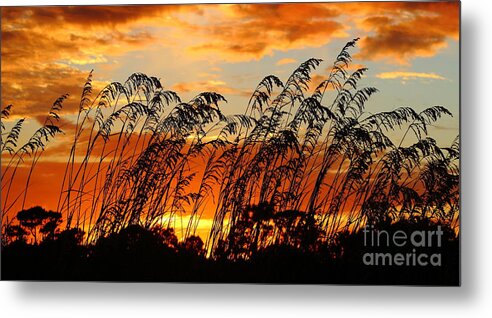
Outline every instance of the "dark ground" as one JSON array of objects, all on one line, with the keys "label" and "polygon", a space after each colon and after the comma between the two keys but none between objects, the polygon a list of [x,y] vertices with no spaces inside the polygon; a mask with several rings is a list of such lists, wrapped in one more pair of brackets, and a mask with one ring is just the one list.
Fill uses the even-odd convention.
[{"label": "dark ground", "polygon": [[[402,248],[388,247],[376,249],[363,246],[363,232],[342,234],[329,245],[318,245],[315,251],[308,249],[300,249],[284,245],[271,246],[254,253],[248,260],[231,260],[227,257],[219,255],[214,259],[205,258],[201,244],[187,244],[167,241],[142,228],[132,227],[124,230],[119,233],[100,240],[94,246],[81,246],[71,233],[59,234],[56,239],[45,240],[36,246],[20,241],[13,242],[2,248],[1,274],[3,280],[137,281],[162,282],[193,282],[326,284],[438,285],[459,286],[459,238],[449,231],[445,231],[441,248],[419,248],[417,253],[441,253],[441,266],[373,266],[365,265],[362,260],[364,253],[369,252],[411,253],[413,247]],[[409,224],[399,224],[389,225],[388,230],[395,231],[399,229],[408,230]],[[421,223],[418,228],[422,230]]]}]

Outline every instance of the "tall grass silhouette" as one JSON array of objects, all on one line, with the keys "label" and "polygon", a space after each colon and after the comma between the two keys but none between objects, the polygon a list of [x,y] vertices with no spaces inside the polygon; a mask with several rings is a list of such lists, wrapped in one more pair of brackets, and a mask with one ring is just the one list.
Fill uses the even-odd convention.
[{"label": "tall grass silhouette", "polygon": [[[138,73],[132,75],[123,83],[113,82],[95,95],[90,72],[83,89],[72,142],[65,169],[57,209],[62,215],[67,229],[78,228],[85,232],[84,243],[89,244],[136,224],[147,229],[162,228],[179,230],[183,240],[195,236],[204,215],[212,214],[213,222],[205,246],[211,258],[247,259],[255,252],[279,243],[300,249],[315,250],[321,244],[335,240],[341,232],[356,231],[366,224],[376,224],[406,220],[436,220],[456,229],[459,223],[459,137],[448,147],[440,147],[427,131],[440,117],[452,115],[444,106],[434,106],[419,112],[410,107],[400,107],[388,112],[370,113],[365,110],[366,103],[377,90],[373,87],[359,87],[359,82],[368,69],[362,68],[352,71],[350,49],[356,45],[356,39],[347,43],[337,56],[326,78],[315,88],[311,87],[311,74],[321,63],[321,59],[310,59],[301,64],[285,82],[273,75],[265,77],[254,90],[243,114],[225,116],[220,109],[226,97],[214,92],[203,92],[185,103],[175,92],[165,89],[157,78]],[[53,105],[44,123],[24,145],[17,146],[24,119],[19,119],[8,132],[2,122],[2,154],[9,154],[10,161],[2,167],[2,210],[3,232],[13,224],[7,214],[18,204],[24,209],[31,177],[46,146],[61,130],[58,125],[59,113],[66,95],[62,95]],[[29,163],[29,173],[23,193],[11,194],[12,184],[20,181],[16,174],[20,164]],[[7,119],[12,109],[9,105],[2,110],[2,120]]]}]

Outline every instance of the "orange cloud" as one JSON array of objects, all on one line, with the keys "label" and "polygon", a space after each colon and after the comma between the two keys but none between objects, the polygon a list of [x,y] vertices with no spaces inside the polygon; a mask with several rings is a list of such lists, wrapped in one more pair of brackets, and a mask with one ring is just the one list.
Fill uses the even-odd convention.
[{"label": "orange cloud", "polygon": [[[448,39],[457,39],[459,34],[459,2],[442,2],[440,3],[402,3],[400,9],[363,18],[358,24],[361,29],[371,33],[370,35],[363,37],[360,43],[361,50],[357,57],[372,60],[379,60],[386,59],[401,64],[408,64],[410,60],[419,57],[432,57],[448,45]],[[389,8],[401,5],[390,3]],[[375,6],[376,2],[369,5]]]},{"label": "orange cloud", "polygon": [[14,108],[13,115],[33,117],[40,115],[46,114],[55,100],[63,94],[70,93],[69,97],[64,103],[63,113],[76,112],[79,106],[79,100],[83,85],[89,72],[87,72],[55,63],[44,65],[34,65],[23,70],[22,65],[2,71],[2,79],[1,83],[2,97],[2,105],[13,104]]},{"label": "orange cloud", "polygon": [[[89,70],[95,68],[95,76],[107,80],[101,72],[111,70],[120,57],[135,52],[145,52],[158,46],[183,54],[190,53],[184,57],[210,61],[210,71],[217,71],[216,62],[230,62],[258,60],[277,51],[317,47],[321,47],[336,38],[349,38],[361,35],[359,58],[371,60],[385,60],[405,64],[417,57],[433,56],[446,46],[449,40],[458,38],[458,3],[436,3],[370,2],[364,3],[251,4],[210,5],[107,6],[17,7],[2,8],[2,100],[2,104],[15,103],[17,115],[39,114],[45,111],[59,94],[70,93],[71,97],[67,102],[67,110],[76,110],[76,101]],[[211,87],[207,81],[186,85],[189,90],[192,85],[199,87]],[[292,58],[277,61],[279,65],[292,62]],[[237,91],[230,88],[224,91],[233,93]],[[215,75],[207,78],[217,80]]]},{"label": "orange cloud", "polygon": [[[78,107],[78,99],[91,66],[109,62],[114,56],[134,50],[153,42],[155,38],[145,30],[134,30],[130,32],[119,31],[111,27],[104,27],[103,16],[115,15],[114,23],[129,22],[130,14],[116,15],[123,9],[110,7],[9,7],[2,9],[2,35],[1,56],[2,78],[1,76],[2,105],[14,103],[16,116],[36,116],[48,111],[53,101],[62,94],[70,93],[70,97],[65,103],[64,112],[75,112]],[[136,19],[151,9],[147,8],[142,11],[137,10],[131,19]],[[95,24],[101,28],[97,32],[91,29]],[[89,70],[80,68],[80,66],[88,66]],[[101,14],[94,14],[98,10]],[[96,72],[96,77],[101,75]]]},{"label": "orange cloud", "polygon": [[294,48],[315,47],[323,46],[333,39],[348,36],[345,32],[346,26],[334,20],[340,13],[324,4],[248,4],[222,5],[217,7],[223,14],[209,26],[198,30],[206,41],[189,47],[189,52],[195,56],[210,53],[218,53],[222,59],[230,61],[240,61],[257,60],[266,55],[272,55],[275,50],[284,51]]},{"label": "orange cloud", "polygon": [[177,5],[121,5],[117,6],[68,6],[24,7],[2,7],[2,18],[9,22],[14,21],[24,25],[36,26],[41,25],[61,25],[59,26],[72,25],[92,28],[97,27],[113,27],[118,25],[127,24],[142,19],[157,18],[167,13],[184,12],[182,11],[190,12],[191,11],[200,14],[201,10],[199,6]]},{"label": "orange cloud", "polygon": [[[243,61],[259,59],[266,55],[272,55],[276,50],[283,51],[308,47],[321,47],[336,38],[348,38],[349,31],[354,35],[362,38],[359,44],[361,49],[358,57],[370,60],[384,59],[406,65],[412,58],[433,56],[446,47],[449,39],[457,39],[459,31],[459,2],[435,2],[431,3],[419,2],[364,2],[362,3],[318,3],[296,4],[260,4],[226,5],[216,6],[224,14],[214,15],[213,21],[206,27],[200,27],[193,29],[207,40],[190,46],[188,52],[195,56],[215,56],[226,61]],[[355,27],[350,23],[355,21]]]}]

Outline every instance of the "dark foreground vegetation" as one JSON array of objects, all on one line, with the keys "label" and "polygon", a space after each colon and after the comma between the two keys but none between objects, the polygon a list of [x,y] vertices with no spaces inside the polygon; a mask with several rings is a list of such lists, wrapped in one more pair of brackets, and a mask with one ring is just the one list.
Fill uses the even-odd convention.
[{"label": "dark foreground vegetation", "polygon": [[[45,211],[37,206],[27,210],[32,180],[41,157],[49,143],[61,133],[60,113],[67,94],[56,100],[40,128],[28,139],[20,139],[24,118],[13,122],[8,129],[5,124],[12,110],[10,105],[2,109],[1,135],[2,169],[2,274],[4,279],[46,279],[261,282],[436,284],[458,284],[458,241],[454,233],[459,233],[459,136],[454,137],[443,147],[429,135],[439,118],[452,115],[444,106],[436,105],[418,111],[405,105],[386,112],[366,111],[366,103],[378,90],[373,87],[359,87],[367,68],[352,69],[350,51],[358,40],[352,40],[344,46],[320,83],[313,84],[311,74],[323,61],[313,58],[304,61],[284,82],[274,75],[265,76],[254,90],[243,114],[225,115],[220,108],[227,100],[216,92],[202,92],[186,103],[175,92],[164,89],[159,79],[136,72],[123,83],[115,82],[93,95],[92,72],[84,85],[77,114],[72,114],[69,149],[61,183],[56,211]],[[364,228],[367,224],[392,233],[400,228],[409,233],[418,230],[435,231],[438,225],[444,230],[441,266],[369,266],[362,263],[363,254],[371,250],[364,243]],[[203,217],[208,215],[212,222],[209,235],[202,241],[197,235]],[[413,249],[407,246],[398,248],[386,247],[382,252],[413,253]],[[17,172],[28,167],[26,180]],[[180,243],[173,231],[180,228]],[[418,247],[416,254],[424,253],[426,248]]]},{"label": "dark foreground vegetation", "polygon": [[[41,230],[44,234],[41,242],[29,244],[25,241],[29,229],[23,224],[10,233],[11,241],[2,249],[2,279],[9,280],[142,281],[276,283],[393,284],[424,285],[459,285],[459,238],[449,227],[441,225],[444,233],[441,247],[419,248],[419,253],[438,253],[442,255],[440,266],[370,266],[363,263],[363,254],[369,252],[400,253],[412,253],[412,247],[401,248],[382,246],[375,248],[364,246],[364,235],[362,230],[354,233],[340,232],[331,243],[322,242],[319,237],[310,238],[314,233],[299,233],[298,239],[304,244],[298,248],[286,244],[272,245],[254,252],[247,260],[231,260],[226,253],[207,258],[202,240],[194,235],[180,242],[172,229],[154,228],[149,230],[137,225],[133,225],[89,245],[83,245],[83,232],[77,229],[64,230],[60,232]],[[378,224],[377,229],[393,233],[399,230],[406,233],[435,230],[438,224],[423,220]]]}]

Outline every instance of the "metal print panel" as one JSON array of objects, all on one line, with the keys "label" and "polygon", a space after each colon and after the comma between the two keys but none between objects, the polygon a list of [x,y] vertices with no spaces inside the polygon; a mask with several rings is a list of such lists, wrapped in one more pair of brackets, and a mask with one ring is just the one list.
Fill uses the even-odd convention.
[{"label": "metal print panel", "polygon": [[1,7],[1,221],[1,272],[3,280],[75,280],[187,282],[442,285],[459,285],[460,164],[459,125],[459,2],[382,2],[93,6]]}]

